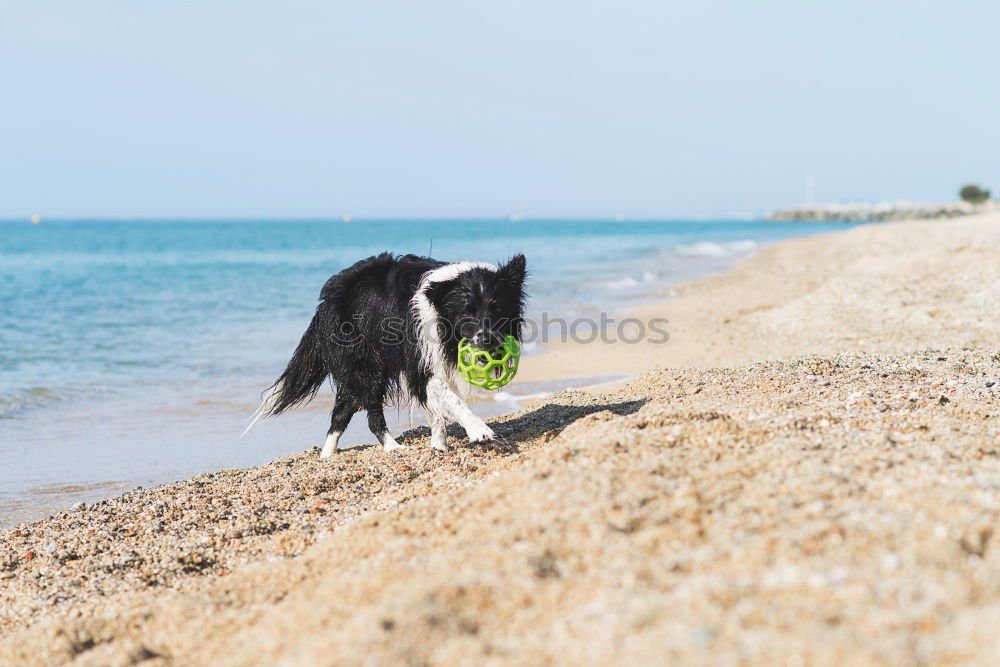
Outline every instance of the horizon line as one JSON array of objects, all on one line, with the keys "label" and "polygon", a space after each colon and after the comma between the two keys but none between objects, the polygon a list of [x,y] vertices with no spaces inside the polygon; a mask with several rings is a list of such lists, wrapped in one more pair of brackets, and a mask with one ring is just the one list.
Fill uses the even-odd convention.
[{"label": "horizon line", "polygon": [[[570,221],[577,222],[653,222],[676,221],[690,222],[713,221],[741,221],[764,220],[767,215],[739,215],[717,216],[702,215],[692,216],[628,216],[622,215],[600,216],[572,216],[564,215],[538,216],[517,214],[513,215],[494,215],[388,216],[384,215],[372,216],[204,216],[101,216],[94,215],[80,216],[38,216],[39,223],[50,222],[325,222],[347,224],[358,222],[429,222],[452,221],[481,222]],[[0,216],[0,223],[32,223],[35,215],[23,216]]]}]

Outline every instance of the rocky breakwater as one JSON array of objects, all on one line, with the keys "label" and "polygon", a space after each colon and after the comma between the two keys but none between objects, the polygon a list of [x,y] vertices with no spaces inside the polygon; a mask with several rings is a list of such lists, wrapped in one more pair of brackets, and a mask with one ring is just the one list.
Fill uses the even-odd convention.
[{"label": "rocky breakwater", "polygon": [[895,202],[822,204],[792,207],[774,212],[768,216],[768,220],[783,221],[833,221],[856,222],[881,222],[885,221],[942,218],[947,218],[1000,210],[1000,201],[990,201],[980,204],[972,204],[962,201],[938,203],[899,201]]}]

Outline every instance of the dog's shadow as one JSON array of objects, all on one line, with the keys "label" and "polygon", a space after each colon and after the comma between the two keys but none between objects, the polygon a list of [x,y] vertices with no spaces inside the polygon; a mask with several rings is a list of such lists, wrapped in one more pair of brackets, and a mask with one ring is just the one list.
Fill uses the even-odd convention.
[{"label": "dog's shadow", "polygon": [[[516,443],[532,440],[547,434],[555,435],[580,418],[599,412],[608,411],[620,416],[632,414],[639,410],[647,402],[646,398],[614,403],[600,403],[589,405],[577,405],[547,404],[539,408],[503,421],[495,421],[489,424],[499,437],[498,441],[482,443],[474,445],[510,454],[520,451]],[[430,434],[429,427],[421,426],[406,431],[400,435],[403,441],[428,438]],[[448,427],[448,435],[462,443],[466,442],[466,434],[458,424],[453,424]]]}]

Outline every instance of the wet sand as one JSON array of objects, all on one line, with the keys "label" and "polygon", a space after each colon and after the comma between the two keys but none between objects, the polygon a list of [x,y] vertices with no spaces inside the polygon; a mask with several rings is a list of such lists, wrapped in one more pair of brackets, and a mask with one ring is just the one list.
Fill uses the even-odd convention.
[{"label": "wet sand", "polygon": [[425,428],[405,433],[402,454],[360,447],[323,462],[314,449],[249,470],[224,471],[86,506],[4,532],[0,544],[0,664],[563,664],[912,664],[995,663],[1000,657],[1000,548],[993,539],[1000,513],[1000,236],[1000,217],[878,225],[769,247],[732,271],[682,286],[682,297],[643,308],[641,315],[669,317],[671,338],[666,345],[557,346],[523,369],[528,380],[556,376],[559,366],[589,375],[644,372],[639,378],[612,392],[560,392],[492,422],[514,445],[504,449],[469,447],[455,429],[449,455],[430,452]]}]

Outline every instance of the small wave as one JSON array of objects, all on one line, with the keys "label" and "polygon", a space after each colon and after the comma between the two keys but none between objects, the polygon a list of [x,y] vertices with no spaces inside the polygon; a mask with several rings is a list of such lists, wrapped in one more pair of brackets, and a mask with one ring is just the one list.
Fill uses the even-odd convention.
[{"label": "small wave", "polygon": [[638,286],[641,284],[639,280],[631,277],[627,277],[618,279],[606,281],[600,284],[604,287],[610,289],[625,289]]},{"label": "small wave", "polygon": [[548,397],[553,392],[538,392],[526,394],[518,394],[500,391],[495,393],[493,396],[493,400],[499,402],[518,402],[543,398]]},{"label": "small wave", "polygon": [[29,387],[6,392],[0,394],[0,418],[9,418],[24,410],[39,407],[60,399],[54,390],[43,387]]},{"label": "small wave", "polygon": [[740,240],[720,243],[709,241],[702,241],[690,244],[677,246],[674,250],[677,254],[688,257],[724,258],[736,254],[749,252],[757,248],[757,242],[750,240]]},{"label": "small wave", "polygon": [[597,284],[602,288],[615,290],[618,289],[626,289],[635,288],[658,280],[661,277],[656,272],[650,271],[645,271],[639,278],[631,277],[625,277],[604,281]]},{"label": "small wave", "polygon": [[44,408],[63,401],[74,399],[100,396],[105,393],[105,388],[100,386],[68,386],[53,388],[41,386],[17,387],[0,387],[0,419],[15,419],[30,411]]}]

